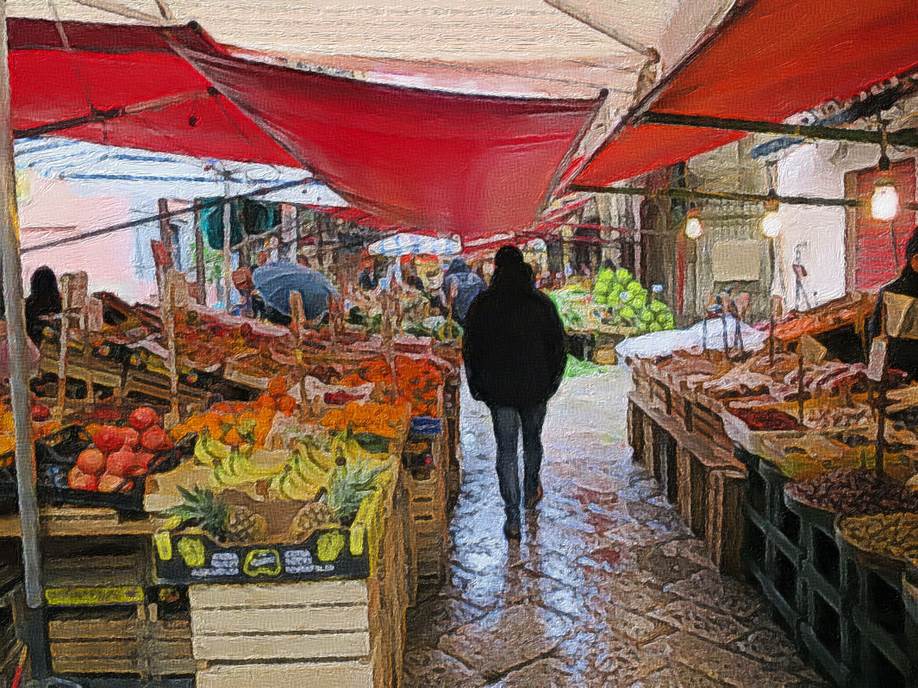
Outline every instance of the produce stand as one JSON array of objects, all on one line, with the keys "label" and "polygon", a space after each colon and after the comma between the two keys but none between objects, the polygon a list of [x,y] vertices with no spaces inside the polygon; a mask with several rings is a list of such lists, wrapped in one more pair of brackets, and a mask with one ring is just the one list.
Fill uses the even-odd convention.
[{"label": "produce stand", "polygon": [[[712,559],[726,572],[752,578],[763,592],[773,614],[806,655],[839,686],[913,685],[916,679],[914,620],[910,614],[909,563],[864,553],[845,539],[848,522],[893,518],[889,510],[906,507],[908,520],[918,513],[918,493],[909,493],[904,483],[918,474],[918,436],[914,422],[915,384],[890,391],[892,412],[883,437],[883,475],[874,478],[877,426],[865,364],[808,358],[813,336],[830,342],[838,329],[852,328],[860,336],[875,299],[855,295],[779,323],[775,329],[776,354],[754,353],[728,358],[721,352],[679,352],[656,360],[630,360],[634,387],[629,398],[628,436],[635,458],[652,473],[693,531],[705,538]],[[898,527],[891,538],[897,551],[918,551],[918,531]],[[849,499],[836,509],[810,503],[799,494],[823,495],[819,499]]]},{"label": "produce stand", "polygon": [[[47,556],[44,594],[51,668],[56,674],[110,680],[161,680],[194,675],[198,686],[272,685],[295,678],[306,685],[400,686],[406,609],[416,598],[418,584],[439,585],[444,580],[449,500],[456,497],[459,481],[459,348],[453,343],[403,335],[384,338],[352,325],[297,332],[211,311],[179,296],[165,328],[154,310],[100,294],[108,318],[98,331],[62,334],[52,326],[40,348],[42,377],[34,384],[35,397],[54,409],[60,389],[68,390],[62,417],[32,422],[39,470],[40,537]],[[316,523],[286,539],[272,530],[281,513],[292,530],[304,507],[328,499],[352,468],[374,482],[346,522],[330,523],[326,507]],[[217,537],[193,518],[176,526],[176,509],[188,508],[182,490],[210,492],[252,529],[247,540]],[[118,453],[130,449],[144,467],[99,490]],[[21,535],[13,490],[0,517],[0,538],[11,544]],[[58,385],[61,338],[67,347],[64,386]],[[0,671],[18,661],[19,645],[0,657]],[[11,459],[0,456],[0,469],[11,484],[16,474]],[[53,485],[44,483],[46,468],[60,465]],[[269,537],[258,527],[264,517],[272,524]],[[148,430],[158,438],[147,450]]]}]

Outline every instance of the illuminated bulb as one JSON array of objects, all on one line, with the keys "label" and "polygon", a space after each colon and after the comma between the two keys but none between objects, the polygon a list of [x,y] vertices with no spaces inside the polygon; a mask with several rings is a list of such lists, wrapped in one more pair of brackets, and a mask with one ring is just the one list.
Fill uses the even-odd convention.
[{"label": "illuminated bulb", "polygon": [[886,177],[882,177],[877,179],[871,199],[871,214],[874,219],[884,221],[892,221],[896,216],[899,209],[899,200],[898,193],[891,179]]},{"label": "illuminated bulb", "polygon": [[773,190],[769,192],[769,199],[765,201],[764,208],[765,211],[761,219],[761,228],[765,237],[772,239],[777,237],[780,233],[782,228],[782,224],[779,212],[779,203]]},{"label": "illuminated bulb", "polygon": [[696,210],[691,210],[687,213],[684,232],[689,239],[698,239],[703,233],[703,226]]},{"label": "illuminated bulb", "polygon": [[775,238],[780,234],[782,227],[781,218],[777,210],[765,212],[761,220],[761,226],[764,236],[768,238]]}]

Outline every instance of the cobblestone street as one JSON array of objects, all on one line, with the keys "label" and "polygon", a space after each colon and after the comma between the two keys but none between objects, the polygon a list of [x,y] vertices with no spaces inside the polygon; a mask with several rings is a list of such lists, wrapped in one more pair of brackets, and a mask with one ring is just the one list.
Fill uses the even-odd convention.
[{"label": "cobblestone street", "polygon": [[707,559],[701,541],[695,539],[646,473],[632,464],[625,437],[626,395],[630,381],[626,370],[619,368],[602,376],[567,380],[550,404],[544,435],[546,453],[541,475],[546,497],[524,524],[521,544],[508,544],[501,532],[503,516],[493,464],[493,442],[486,408],[466,396],[463,400],[464,485],[450,526],[453,544],[446,585],[435,595],[422,600],[409,614],[409,650],[406,660],[407,685],[419,688],[491,686],[495,688],[590,686],[639,688],[742,686],[761,688],[823,685],[821,679],[798,658],[790,641],[769,619],[757,592],[743,583],[720,576]]}]

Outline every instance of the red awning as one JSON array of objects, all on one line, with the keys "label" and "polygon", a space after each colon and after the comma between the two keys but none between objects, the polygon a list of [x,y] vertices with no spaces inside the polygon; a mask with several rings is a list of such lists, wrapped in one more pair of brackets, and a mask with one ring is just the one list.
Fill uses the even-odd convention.
[{"label": "red awning", "polygon": [[579,185],[605,185],[681,161],[743,137],[743,132],[677,126],[634,123],[647,112],[779,122],[794,114],[831,100],[850,98],[878,82],[918,67],[918,4],[913,0],[853,0],[831,3],[822,0],[740,0],[720,28],[703,40],[684,62],[642,101],[624,120],[575,179]]},{"label": "red awning", "polygon": [[194,25],[167,28],[13,19],[9,21],[14,127],[19,133],[96,112],[142,104],[140,112],[51,132],[90,141],[201,157],[306,167],[354,205],[389,223],[471,236],[527,227],[535,220],[567,166],[571,154],[598,108],[601,99],[526,99],[458,94],[377,84],[265,64],[235,57]]},{"label": "red awning", "polygon": [[390,222],[466,236],[471,236],[527,227],[534,221],[566,167],[571,152],[594,116],[603,98],[570,100],[528,99],[466,95],[377,84],[240,60],[214,51],[195,51],[189,58],[214,85],[247,112],[311,170],[350,203]]},{"label": "red awning", "polygon": [[[29,130],[66,120],[86,117],[93,110],[102,111],[173,98],[178,102],[111,119],[53,132],[61,135],[97,143],[228,160],[297,166],[297,162],[226,98],[208,92],[209,82],[173,51],[162,30],[152,27],[61,22],[70,50],[64,49],[56,22],[13,18],[8,20],[13,130]],[[192,26],[169,29],[181,43],[209,50],[209,44]]]}]

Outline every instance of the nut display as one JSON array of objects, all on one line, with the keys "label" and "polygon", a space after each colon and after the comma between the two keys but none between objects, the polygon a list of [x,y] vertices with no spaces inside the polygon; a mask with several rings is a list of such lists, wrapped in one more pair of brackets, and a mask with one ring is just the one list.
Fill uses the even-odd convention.
[{"label": "nut display", "polygon": [[901,483],[891,478],[877,475],[873,471],[862,469],[844,469],[831,472],[814,479],[789,484],[785,492],[792,498],[807,505],[844,515],[867,515],[900,512],[918,513],[918,492],[909,489]]},{"label": "nut display", "polygon": [[918,565],[918,513],[892,513],[867,516],[850,517],[839,520],[838,532],[845,540],[858,549]]}]

